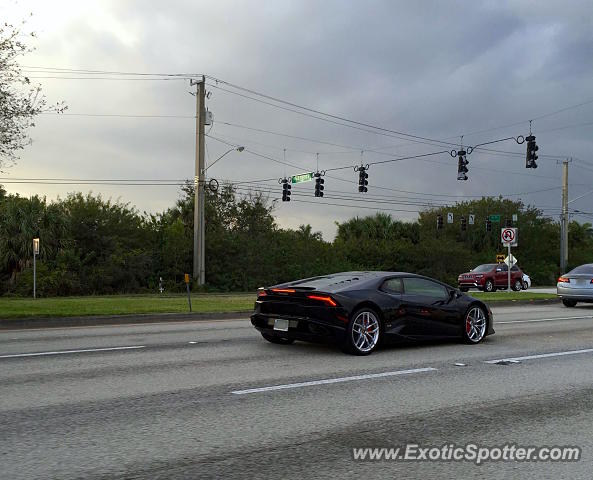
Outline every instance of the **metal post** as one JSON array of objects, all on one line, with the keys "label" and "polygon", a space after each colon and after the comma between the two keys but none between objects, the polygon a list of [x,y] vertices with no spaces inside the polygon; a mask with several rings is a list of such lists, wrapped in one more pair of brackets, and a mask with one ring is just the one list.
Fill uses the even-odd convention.
[{"label": "metal post", "polygon": [[508,292],[511,292],[511,268],[512,268],[510,264],[512,264],[511,259],[511,245],[512,244],[508,243],[508,257],[507,255],[509,265],[507,265],[508,267]]},{"label": "metal post", "polygon": [[189,311],[192,312],[192,308],[191,299],[189,283],[186,283],[187,297],[188,297]]},{"label": "metal post", "polygon": [[32,242],[33,250],[33,297],[35,300],[36,296],[36,257],[39,253],[39,238],[37,237],[33,238]]},{"label": "metal post", "polygon": [[201,81],[194,83],[197,85],[196,96],[196,139],[195,162],[195,180],[194,203],[194,231],[193,254],[193,277],[199,286],[205,284],[205,264],[204,205],[205,198],[204,191],[204,156],[205,148],[204,144],[205,96],[205,78],[203,75]]},{"label": "metal post", "polygon": [[562,190],[562,204],[561,227],[561,253],[560,264],[561,274],[565,273],[568,265],[568,160],[563,161]]},{"label": "metal post", "polygon": [[33,296],[35,300],[36,298],[36,252],[34,248],[33,257]]}]

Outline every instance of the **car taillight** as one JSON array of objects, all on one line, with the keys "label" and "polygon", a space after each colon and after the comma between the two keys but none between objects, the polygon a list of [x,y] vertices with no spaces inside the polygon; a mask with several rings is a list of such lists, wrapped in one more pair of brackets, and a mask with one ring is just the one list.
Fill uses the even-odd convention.
[{"label": "car taillight", "polygon": [[333,307],[337,306],[337,303],[329,296],[309,295],[307,295],[307,298],[313,300],[321,301]]},{"label": "car taillight", "polygon": [[558,279],[558,283],[570,283],[570,279],[566,277],[559,277]]},{"label": "car taillight", "polygon": [[259,298],[264,297],[268,295],[264,288],[259,288],[257,292],[257,298]]}]

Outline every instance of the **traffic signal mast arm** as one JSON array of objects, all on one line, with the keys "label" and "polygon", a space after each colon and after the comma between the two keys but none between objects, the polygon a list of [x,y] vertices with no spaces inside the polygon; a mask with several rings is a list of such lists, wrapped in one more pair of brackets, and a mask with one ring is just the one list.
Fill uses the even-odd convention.
[{"label": "traffic signal mast arm", "polygon": [[[363,193],[368,192],[368,175],[367,171],[371,165],[398,161],[446,153],[458,158],[458,165],[457,180],[464,181],[468,180],[468,164],[467,155],[470,155],[473,151],[481,146],[513,139],[519,144],[527,142],[526,164],[526,168],[537,168],[536,160],[539,158],[536,153],[539,149],[535,141],[535,136],[530,133],[526,138],[521,135],[514,137],[508,137],[472,146],[468,146],[465,151],[462,146],[459,150],[452,150],[449,152],[435,152],[407,157],[403,157],[353,166],[355,172],[359,173],[358,184],[358,192]],[[352,168],[351,166],[346,166],[342,167],[336,167],[313,173],[306,174],[315,177],[315,197],[324,197],[324,181],[323,177],[326,171],[331,171]],[[283,192],[282,201],[291,201],[291,181],[300,176],[285,178],[279,180],[283,187]],[[488,231],[491,231],[492,226],[487,219],[486,227]],[[439,224],[442,229],[442,217]]]}]

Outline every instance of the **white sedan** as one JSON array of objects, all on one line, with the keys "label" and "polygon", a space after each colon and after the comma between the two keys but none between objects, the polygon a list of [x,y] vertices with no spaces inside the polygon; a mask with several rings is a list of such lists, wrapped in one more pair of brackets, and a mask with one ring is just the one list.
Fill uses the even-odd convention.
[{"label": "white sedan", "polygon": [[522,281],[523,283],[522,287],[524,291],[531,287],[531,280],[529,276],[525,273],[523,273]]}]

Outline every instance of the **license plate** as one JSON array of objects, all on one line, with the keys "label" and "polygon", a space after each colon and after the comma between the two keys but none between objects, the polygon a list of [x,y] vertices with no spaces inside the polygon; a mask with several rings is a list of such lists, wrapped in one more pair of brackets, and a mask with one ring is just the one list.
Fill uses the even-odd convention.
[{"label": "license plate", "polygon": [[274,322],[274,330],[284,331],[288,331],[289,327],[289,320],[285,319],[275,319]]}]

